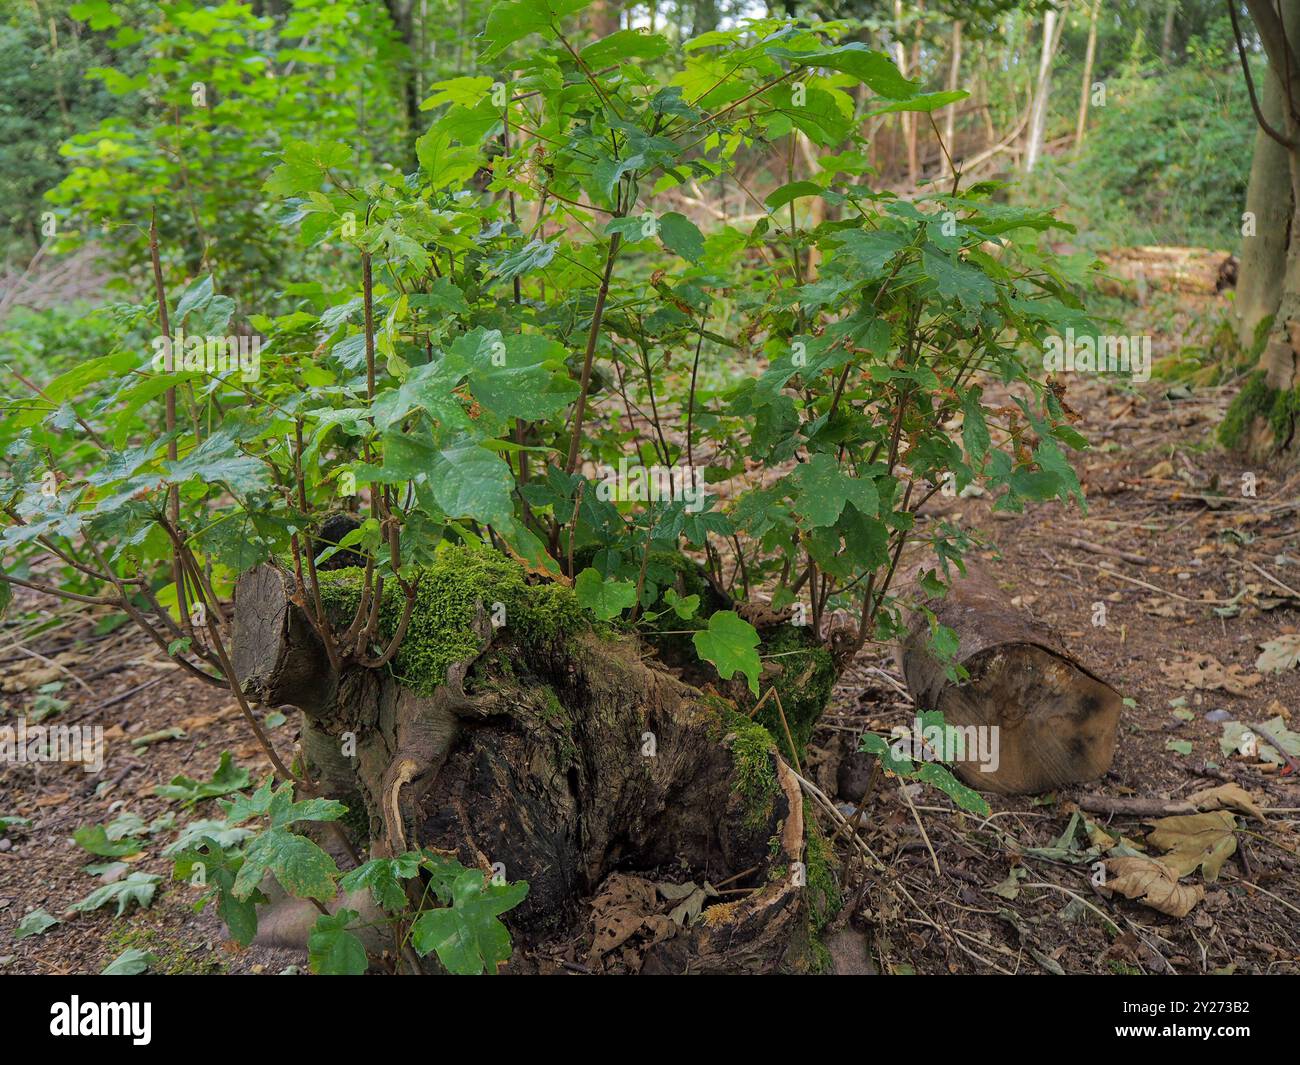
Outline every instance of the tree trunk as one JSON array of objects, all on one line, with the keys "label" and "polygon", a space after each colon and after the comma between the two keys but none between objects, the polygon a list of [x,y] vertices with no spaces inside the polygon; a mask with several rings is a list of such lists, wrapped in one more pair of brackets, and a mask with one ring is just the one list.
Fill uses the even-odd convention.
[{"label": "tree trunk", "polygon": [[1045,132],[1051,77],[1051,67],[1059,42],[1064,19],[1059,17],[1055,9],[1050,8],[1045,12],[1043,27],[1043,41],[1038,74],[1034,91],[1026,143],[1025,172],[1032,172],[1041,154]]},{"label": "tree trunk", "polygon": [[954,582],[945,598],[929,603],[939,622],[957,633],[960,642],[955,657],[970,676],[960,684],[949,680],[943,663],[929,650],[929,622],[923,613],[913,615],[900,649],[901,669],[918,708],[942,711],[946,726],[991,730],[966,735],[965,754],[952,762],[956,771],[972,788],[1006,794],[1037,793],[1102,776],[1112,763],[1122,699],[1116,691],[1064,651],[1050,630],[1023,612],[1010,607],[991,579],[968,562],[968,576]]},{"label": "tree trunk", "polygon": [[[963,21],[955,20],[952,27],[952,40],[947,87],[948,91],[955,91],[959,86],[962,49],[962,39]],[[945,117],[944,134],[944,143],[947,150],[943,160],[943,172],[951,177],[952,171],[952,160],[956,158],[955,132],[955,122],[958,104],[954,103],[948,106]]]},{"label": "tree trunk", "polygon": [[1091,92],[1091,83],[1096,47],[1098,21],[1102,0],[1094,0],[1091,11],[1089,30],[1086,46],[1079,109],[1076,130],[1075,149],[1083,144],[1086,133],[1086,125]]},{"label": "tree trunk", "polygon": [[[690,879],[753,889],[735,901],[709,907],[693,925],[650,945],[644,957],[657,971],[752,972],[806,969],[814,965],[816,917],[831,908],[826,877],[809,875],[826,850],[805,851],[809,831],[799,785],[766,732],[721,698],[704,695],[643,655],[638,641],[589,632],[573,604],[571,621],[553,631],[529,630],[528,601],[569,612],[572,594],[556,585],[527,585],[521,568],[496,555],[471,603],[461,582],[468,567],[488,553],[457,551],[424,571],[415,612],[392,671],[351,666],[334,673],[296,598],[291,574],[266,564],[240,577],[235,594],[234,666],[246,693],[267,705],[293,704],[303,711],[301,758],[324,792],[348,805],[359,848],[377,858],[427,846],[454,852],[466,867],[504,867],[507,878],[530,883],[528,899],[506,917],[519,948],[571,937],[587,926],[589,900],[610,874],[644,872],[649,880]],[[325,574],[327,607],[338,629],[346,628],[358,597],[356,569]],[[503,603],[511,603],[506,624],[495,629],[490,616]],[[433,662],[446,663],[445,675],[420,672]]]},{"label": "tree trunk", "polygon": [[1178,9],[1178,0],[1167,0],[1161,39],[1161,59],[1166,63],[1170,63],[1172,56],[1173,38],[1176,14]]},{"label": "tree trunk", "polygon": [[[1255,211],[1254,236],[1244,236],[1240,282],[1239,339],[1253,351],[1262,345],[1257,368],[1231,406],[1219,431],[1222,443],[1264,460],[1288,452],[1294,455],[1300,416],[1300,236],[1295,212],[1300,208],[1300,63],[1295,50],[1300,38],[1300,4],[1284,5],[1281,19],[1266,0],[1248,0],[1247,5],[1270,63],[1258,109],[1273,134],[1261,127],[1257,137],[1247,204],[1248,211]],[[1255,340],[1258,331],[1271,314],[1272,320],[1267,336]]]}]

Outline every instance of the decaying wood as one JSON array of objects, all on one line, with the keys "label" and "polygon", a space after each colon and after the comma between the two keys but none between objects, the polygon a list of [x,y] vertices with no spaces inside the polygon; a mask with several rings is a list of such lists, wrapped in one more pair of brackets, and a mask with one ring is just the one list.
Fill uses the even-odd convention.
[{"label": "decaying wood", "polygon": [[908,634],[900,646],[900,667],[918,708],[941,710],[948,725],[994,727],[997,768],[987,771],[974,761],[974,750],[953,766],[966,783],[980,790],[1011,794],[1034,793],[1101,777],[1112,763],[1122,699],[1117,692],[1061,647],[1059,640],[1043,625],[1011,605],[987,575],[968,562],[968,577],[956,579],[945,598],[928,604],[940,622],[960,637],[956,660],[970,676],[959,684],[948,680],[942,663],[930,652],[928,620],[919,611],[910,618]]},{"label": "decaying wood", "polygon": [[1106,293],[1124,295],[1141,295],[1142,289],[1170,291],[1209,296],[1235,286],[1237,274],[1237,259],[1227,252],[1195,247],[1163,246],[1140,246],[1110,250],[1100,256],[1107,269],[1098,286]]},{"label": "decaying wood", "polygon": [[426,697],[399,683],[388,671],[346,666],[335,675],[295,597],[290,573],[266,564],[242,576],[235,593],[235,666],[247,693],[267,703],[303,709],[302,758],[322,789],[364,816],[360,844],[377,857],[425,846],[456,852],[462,864],[489,869],[504,865],[506,878],[530,882],[528,899],[504,919],[531,941],[567,934],[581,923],[584,902],[615,869],[717,881],[753,868],[754,893],[707,910],[693,926],[654,948],[656,971],[757,972],[804,965],[807,915],[802,877],[789,875],[805,857],[802,799],[777,752],[767,753],[767,778],[777,784],[757,811],[741,778],[754,767],[741,765],[725,715],[696,689],[642,657],[638,642],[583,633],[567,640],[561,654],[525,650],[506,629],[494,631],[481,608],[475,630],[482,642],[478,653],[450,667],[445,683]]}]

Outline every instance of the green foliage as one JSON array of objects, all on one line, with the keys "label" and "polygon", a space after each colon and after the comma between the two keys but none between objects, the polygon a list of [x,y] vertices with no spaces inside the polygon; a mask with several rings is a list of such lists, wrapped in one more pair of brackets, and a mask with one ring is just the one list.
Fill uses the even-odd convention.
[{"label": "green foliage", "polygon": [[1058,195],[1062,182],[1070,189],[1069,214],[1094,246],[1149,244],[1199,245],[1228,249],[1237,248],[1255,133],[1243,77],[1234,57],[1228,65],[1208,68],[1195,64],[1177,69],[1131,73],[1107,82],[1107,105],[1091,109],[1090,128],[1081,158],[1056,162],[1045,160],[1044,173],[1026,188],[1026,196]]},{"label": "green foliage", "polygon": [[[929,756],[917,765],[910,756],[898,752],[890,741],[874,733],[863,733],[859,750],[876,756],[884,769],[905,780],[916,779],[946,793],[959,808],[985,817],[989,816],[990,809],[986,800],[974,790],[959,782],[947,767]],[[922,730],[945,728],[944,716],[941,711],[923,711],[918,716]]]},{"label": "green foliage", "polygon": [[158,785],[154,792],[160,797],[192,806],[203,800],[225,795],[248,786],[250,778],[248,770],[235,765],[229,751],[222,753],[216,770],[208,781],[202,782],[182,774],[177,776],[167,785]]}]

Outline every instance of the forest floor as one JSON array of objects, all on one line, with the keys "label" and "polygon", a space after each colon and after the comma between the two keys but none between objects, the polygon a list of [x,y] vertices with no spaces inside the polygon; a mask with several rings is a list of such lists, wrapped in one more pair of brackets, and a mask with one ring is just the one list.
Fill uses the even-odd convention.
[{"label": "forest floor", "polygon": [[[958,810],[940,792],[880,779],[867,798],[859,833],[890,872],[845,875],[845,905],[826,937],[836,972],[929,973],[970,972],[1123,973],[1300,972],[1300,774],[1285,771],[1267,744],[1246,756],[1221,741],[1234,722],[1263,726],[1300,755],[1300,667],[1275,673],[1256,670],[1259,644],[1300,627],[1300,473],[1252,467],[1214,447],[1213,435],[1233,390],[1174,387],[1154,381],[1138,386],[1096,377],[1071,380],[1067,397],[1092,448],[1077,458],[1089,508],[1039,504],[1006,521],[982,497],[943,500],[943,516],[985,540],[979,552],[1007,596],[1008,609],[1028,611],[1055,629],[1064,648],[1126,697],[1114,765],[1102,780],[1043,796],[988,797],[994,814],[986,820]],[[7,765],[0,777],[0,816],[31,819],[0,838],[0,972],[94,973],[130,947],[151,952],[156,973],[305,972],[305,951],[228,944],[215,914],[193,912],[199,889],[173,881],[163,852],[189,820],[219,816],[210,799],[189,810],[154,793],[179,774],[207,781],[225,750],[258,781],[270,770],[229,694],[184,677],[128,626],[108,631],[76,604],[33,616],[34,600],[20,596],[0,634],[0,723],[49,714],[47,722],[104,726],[107,764],[97,776],[67,764]],[[1239,816],[1235,850],[1187,917],[1170,917],[1091,885],[1097,829],[1143,850],[1150,823],[1133,816],[1075,815],[1083,796],[1172,800],[1229,782],[1251,794],[1263,818]],[[851,753],[860,732],[910,724],[914,715],[889,648],[867,648],[842,678],[804,767],[847,813],[862,793],[862,767]],[[158,875],[152,906],[115,918],[113,905],[80,915],[67,909],[102,885],[138,873]],[[144,839],[140,854],[95,858],[72,841],[78,827],[119,822]],[[1158,299],[1133,313],[1132,332],[1152,320],[1157,357],[1182,342],[1190,323],[1180,308]],[[520,968],[587,971],[590,940],[579,937],[559,956],[549,949]],[[296,740],[293,717],[258,709],[276,747],[287,752]],[[61,921],[40,933],[13,938],[20,921],[38,909]],[[1256,495],[1239,491],[1245,473],[1255,475]],[[1106,625],[1093,625],[1097,602],[1106,604]],[[85,871],[93,862],[114,866],[96,876]],[[1203,884],[1199,869],[1183,883]]]}]

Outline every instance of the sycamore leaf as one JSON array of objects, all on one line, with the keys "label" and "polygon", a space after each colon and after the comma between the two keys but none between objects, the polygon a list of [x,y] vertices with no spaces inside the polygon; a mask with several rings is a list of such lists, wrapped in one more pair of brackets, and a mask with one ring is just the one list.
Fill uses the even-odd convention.
[{"label": "sycamore leaf", "polygon": [[216,770],[208,782],[201,782],[184,775],[175,776],[168,785],[158,785],[153,792],[160,797],[193,805],[204,799],[225,795],[246,788],[250,782],[249,770],[234,765],[229,751],[222,753]]},{"label": "sycamore leaf", "polygon": [[692,262],[699,262],[704,250],[704,239],[699,229],[689,219],[677,212],[667,212],[658,219],[658,230],[661,241],[668,250]]},{"label": "sycamore leaf", "polygon": [[159,959],[153,954],[137,947],[125,951],[119,955],[101,971],[101,975],[140,975],[147,971]]},{"label": "sycamore leaf", "polygon": [[234,882],[233,893],[237,899],[247,899],[257,887],[268,870],[288,893],[300,898],[313,898],[323,901],[333,900],[336,891],[334,879],[339,872],[333,858],[310,839],[282,828],[272,828],[254,838],[245,848],[245,859]]},{"label": "sycamore leaf", "polygon": [[1215,882],[1224,863],[1237,849],[1235,814],[1229,811],[1218,810],[1203,813],[1166,817],[1150,822],[1154,826],[1146,841],[1167,854],[1160,860],[1178,876],[1185,876],[1202,867],[1206,882]]},{"label": "sycamore leaf", "polygon": [[707,629],[695,633],[692,639],[700,659],[713,663],[722,679],[730,680],[738,670],[746,676],[750,690],[756,697],[759,693],[758,682],[761,664],[757,651],[760,641],[756,628],[733,611],[719,611],[710,616]]},{"label": "sycamore leaf", "polygon": [[411,929],[412,943],[416,951],[423,956],[435,951],[440,962],[454,975],[496,974],[498,964],[510,959],[511,943],[508,930],[497,918],[523,901],[530,889],[527,883],[493,884],[479,870],[465,869],[450,884],[451,906],[427,910],[418,916]]},{"label": "sycamore leaf", "polygon": [[20,940],[29,936],[43,934],[50,928],[63,922],[49,914],[43,909],[37,909],[26,914],[15,928],[13,935],[14,940]]},{"label": "sycamore leaf", "polygon": [[1300,665],[1300,633],[1290,633],[1259,644],[1261,652],[1255,663],[1256,669],[1264,673],[1281,673]]},{"label": "sycamore leaf", "polygon": [[1178,918],[1185,917],[1204,897],[1204,887],[1200,885],[1181,885],[1176,874],[1160,861],[1146,857],[1113,857],[1104,860],[1108,875],[1103,889],[1118,892],[1157,911]]},{"label": "sycamore leaf", "polygon": [[161,880],[161,876],[134,871],[126,878],[100,887],[70,908],[74,912],[90,912],[114,901],[117,905],[116,916],[122,916],[133,902],[143,909],[149,907],[153,900],[157,885]]}]

